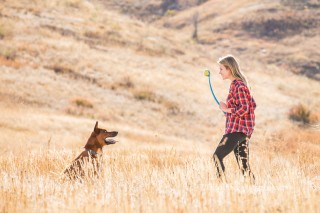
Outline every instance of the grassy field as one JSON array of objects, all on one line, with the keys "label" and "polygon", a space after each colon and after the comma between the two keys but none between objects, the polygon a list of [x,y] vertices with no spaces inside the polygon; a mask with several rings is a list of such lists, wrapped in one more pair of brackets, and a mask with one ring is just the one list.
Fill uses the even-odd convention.
[{"label": "grassy field", "polygon": [[[266,1],[262,0],[220,1],[207,1],[197,6],[195,2],[180,0],[182,10],[172,10],[156,16],[148,16],[159,9],[162,1],[154,0],[145,5],[140,1],[33,0],[31,4],[28,0],[0,1],[0,208],[0,212],[214,212],[320,212],[320,126],[319,41],[317,19],[319,11],[317,1],[307,1],[306,5],[298,1]],[[234,54],[248,77],[258,106],[256,110],[256,128],[250,142],[250,165],[256,177],[256,184],[248,184],[241,175],[232,153],[225,159],[227,183],[219,183],[215,177],[212,155],[224,132],[225,118],[212,99],[207,80],[202,74],[205,68],[211,69],[213,87],[220,101],[225,99],[230,83],[222,81],[218,73],[217,58],[230,53]],[[104,169],[100,178],[87,178],[83,181],[63,181],[62,172],[82,150],[97,120],[101,128],[118,131],[117,144],[105,148],[103,155]],[[199,15],[199,37],[197,41],[191,39],[192,29],[191,19],[197,11]],[[273,32],[265,32],[271,26]]]},{"label": "grassy field", "polygon": [[251,164],[257,178],[256,184],[252,185],[247,183],[240,175],[234,158],[230,156],[226,159],[228,183],[219,183],[215,177],[213,166],[210,158],[212,151],[201,146],[189,150],[183,146],[161,146],[161,148],[146,145],[135,148],[113,148],[104,151],[104,171],[100,179],[87,179],[83,182],[62,182],[60,174],[64,167],[69,164],[76,151],[54,149],[49,145],[39,150],[21,150],[14,153],[2,154],[0,159],[1,171],[1,212],[51,212],[62,211],[93,212],[97,211],[122,212],[216,212],[318,212],[319,208],[320,179],[319,174],[319,157],[312,155],[295,154],[290,157],[265,150],[258,151],[253,148],[254,152],[251,156]]},{"label": "grassy field", "polygon": [[[103,171],[100,178],[85,178],[83,182],[77,181],[63,181],[62,172],[83,149],[82,147],[93,128],[94,123],[92,119],[61,115],[47,111],[34,113],[32,109],[13,110],[3,110],[0,165],[0,180],[1,184],[0,199],[1,212],[54,212],[58,211],[69,212],[93,212],[97,211],[120,212],[208,212],[216,211],[231,212],[319,212],[320,182],[319,130],[317,126],[312,129],[302,129],[287,122],[292,131],[283,130],[273,134],[259,130],[252,140],[250,157],[251,167],[256,177],[256,184],[250,184],[242,178],[232,153],[225,159],[227,183],[221,183],[216,179],[214,166],[211,157],[219,139],[220,135],[212,135],[210,142],[192,141],[178,137],[159,135],[155,132],[140,131],[124,124],[114,124],[114,129],[119,130],[118,143],[104,148],[103,161]],[[102,128],[108,122],[100,122]]]}]

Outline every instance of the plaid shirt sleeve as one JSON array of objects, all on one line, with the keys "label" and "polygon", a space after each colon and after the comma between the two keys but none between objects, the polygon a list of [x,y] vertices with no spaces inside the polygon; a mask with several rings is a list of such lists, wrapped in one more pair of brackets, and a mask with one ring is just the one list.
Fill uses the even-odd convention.
[{"label": "plaid shirt sleeve", "polygon": [[235,98],[235,103],[236,103],[235,107],[231,108],[231,113],[241,117],[249,113],[250,107],[250,100],[248,99],[249,93],[248,89],[246,87],[242,86],[236,88],[234,96]]}]

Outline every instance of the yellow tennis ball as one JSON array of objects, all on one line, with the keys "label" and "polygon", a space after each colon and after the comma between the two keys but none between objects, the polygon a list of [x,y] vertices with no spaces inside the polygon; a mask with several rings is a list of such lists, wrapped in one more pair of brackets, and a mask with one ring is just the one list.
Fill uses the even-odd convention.
[{"label": "yellow tennis ball", "polygon": [[210,75],[210,71],[209,70],[205,70],[204,73],[205,76],[209,76]]}]

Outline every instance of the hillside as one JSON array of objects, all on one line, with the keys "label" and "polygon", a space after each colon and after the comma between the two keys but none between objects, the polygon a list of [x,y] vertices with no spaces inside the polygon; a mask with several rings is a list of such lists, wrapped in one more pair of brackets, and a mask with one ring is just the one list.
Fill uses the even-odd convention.
[{"label": "hillside", "polygon": [[[194,29],[193,21],[197,20],[198,26],[198,43],[215,48],[220,45],[225,47],[246,57],[250,57],[255,54],[254,59],[262,61],[269,64],[275,64],[294,73],[304,75],[317,80],[320,80],[319,47],[319,13],[320,2],[311,0],[307,1],[281,0],[275,1],[250,1],[246,0],[238,1],[190,1],[186,0],[174,1],[147,1],[149,2],[124,0],[122,1],[102,1],[107,8],[117,9],[118,11],[142,20],[146,20],[155,24],[180,31],[191,36]],[[246,45],[241,45],[244,41]]]},{"label": "hillside", "polygon": [[[185,210],[183,203],[190,198],[193,211],[198,211],[196,203],[213,192],[218,197],[216,189],[211,186],[205,195],[195,189],[205,179],[204,185],[209,184],[214,178],[204,172],[210,169],[211,156],[224,131],[224,117],[211,96],[207,80],[203,73],[206,68],[211,69],[213,87],[219,99],[224,100],[228,92],[230,82],[222,81],[218,71],[217,59],[227,54],[235,54],[248,78],[258,106],[256,111],[257,123],[255,132],[251,140],[251,150],[254,170],[269,181],[259,180],[257,188],[250,188],[250,203],[238,209],[245,211],[259,206],[260,211],[288,210],[294,201],[300,201],[304,204],[296,207],[293,212],[301,212],[305,206],[312,212],[318,208],[320,147],[319,134],[320,106],[319,1],[284,1],[248,0],[176,1],[176,7],[168,5],[162,10],[164,1],[54,0],[1,0],[0,5],[0,120],[1,178],[2,183],[8,183],[11,177],[17,178],[15,183],[2,191],[0,196],[4,202],[12,200],[16,187],[29,179],[34,185],[49,183],[52,191],[46,193],[58,201],[51,210],[65,209],[59,206],[71,202],[80,208],[83,204],[75,194],[85,196],[76,185],[56,185],[57,173],[79,153],[97,121],[104,128],[119,131],[119,143],[105,150],[108,163],[112,165],[104,177],[118,169],[113,180],[98,183],[107,187],[109,183],[118,184],[116,177],[135,189],[133,180],[140,184],[137,188],[149,202],[142,211],[160,210],[150,204],[164,194],[169,195],[161,200],[162,204],[173,199],[174,193],[170,189],[175,182],[168,182],[171,178],[182,179],[177,186],[185,187],[188,191],[177,191],[183,198],[178,207],[173,205],[176,211]],[[315,116],[312,124],[304,125],[289,119],[289,110],[301,103]],[[119,212],[139,209],[129,203],[137,197],[118,198],[128,193],[122,188],[111,195],[119,205],[125,198],[126,204],[112,210]],[[303,195],[292,198],[282,209],[277,203],[267,208],[273,198],[269,193],[283,201],[296,189]],[[160,184],[146,190],[140,181],[151,174],[166,186],[163,190]],[[0,202],[0,209],[18,211],[24,208],[12,201],[7,204]],[[192,20],[197,13],[198,39],[191,38],[194,29]],[[242,183],[236,181],[233,185],[221,186],[225,193]],[[36,210],[34,205],[24,203],[26,212]],[[262,190],[265,201],[260,204],[256,195]],[[30,201],[33,195],[18,193],[26,201]],[[56,189],[65,200],[61,201],[54,195]],[[213,204],[209,200],[206,207],[200,209],[208,211]],[[231,199],[237,200],[240,192],[236,190]],[[147,164],[148,174],[143,173],[143,162]],[[278,171],[291,169],[284,177]],[[310,191],[312,200],[303,203]],[[270,182],[277,190],[268,191]],[[259,166],[271,162],[264,170]],[[50,201],[39,199],[37,204]],[[30,176],[23,174],[30,169]],[[96,197],[95,191],[88,196]],[[152,196],[143,193],[151,191]],[[277,193],[283,189],[286,193]],[[104,194],[103,199],[110,195]]]},{"label": "hillside", "polygon": [[[155,135],[166,135],[190,141],[211,141],[212,136],[223,131],[223,117],[211,99],[206,79],[202,73],[205,68],[217,70],[216,59],[230,52],[239,57],[243,68],[249,77],[259,106],[257,112],[259,129],[270,125],[277,128],[286,125],[287,113],[291,106],[300,102],[308,104],[313,111],[319,107],[319,82],[290,74],[290,69],[284,63],[291,58],[302,58],[318,62],[318,34],[313,35],[314,39],[304,39],[304,34],[278,41],[258,38],[254,39],[251,35],[229,36],[237,34],[237,30],[228,29],[220,34],[216,30],[225,28],[224,22],[231,26],[238,24],[233,20],[242,21],[238,16],[247,11],[254,13],[259,7],[248,1],[239,2],[219,17],[211,19],[212,15],[208,9],[199,25],[199,36],[200,44],[194,43],[190,38],[188,26],[177,31],[159,27],[159,24],[151,25],[105,9],[103,4],[68,0],[63,3],[37,1],[27,6],[20,2],[3,2],[1,12],[1,29],[3,35],[1,41],[1,95],[3,108],[13,110],[29,108],[74,117],[86,118],[105,121],[138,131],[142,129],[148,132],[151,138]],[[176,16],[158,22],[178,26],[195,10],[199,10],[202,15],[201,8],[217,8],[219,2],[210,1],[195,8],[185,10]],[[214,71],[213,79],[215,90],[221,100],[226,94],[229,82],[222,82],[218,73]],[[289,47],[286,42],[293,42],[294,38],[303,41]],[[277,56],[286,53],[291,56],[282,60]],[[4,122],[2,126],[20,125]],[[307,90],[310,95],[301,95],[301,91]],[[89,102],[89,106],[82,106],[80,102]],[[210,29],[210,22],[215,22],[215,27]],[[202,36],[209,31],[214,32],[209,36]],[[265,2],[261,7],[268,8]],[[184,131],[191,128],[195,131]],[[298,54],[290,54],[298,50]],[[268,7],[276,7],[272,4]]]},{"label": "hillside", "polygon": [[[318,51],[319,45],[319,9],[320,5],[318,1],[311,3],[313,1],[307,1],[299,4],[299,1],[267,1],[209,1],[200,6],[180,13],[163,21],[163,25],[169,27],[191,32],[190,18],[190,14],[198,13],[199,42],[211,46],[216,46],[220,44],[227,48],[231,49],[244,57],[250,58],[254,54],[254,60],[259,60],[266,64],[274,64],[285,70],[304,75],[314,79],[319,80],[320,67],[319,60],[320,56]],[[206,8],[215,8],[213,11]]]}]

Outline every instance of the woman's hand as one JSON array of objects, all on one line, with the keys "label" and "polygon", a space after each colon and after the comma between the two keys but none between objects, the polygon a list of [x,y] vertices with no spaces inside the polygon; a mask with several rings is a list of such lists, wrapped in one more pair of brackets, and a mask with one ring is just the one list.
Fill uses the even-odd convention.
[{"label": "woman's hand", "polygon": [[223,111],[225,112],[227,110],[227,106],[224,102],[220,101],[220,103],[219,108]]},{"label": "woman's hand", "polygon": [[231,113],[231,109],[227,108],[227,106],[224,102],[220,101],[220,103],[219,108],[224,112]]}]

